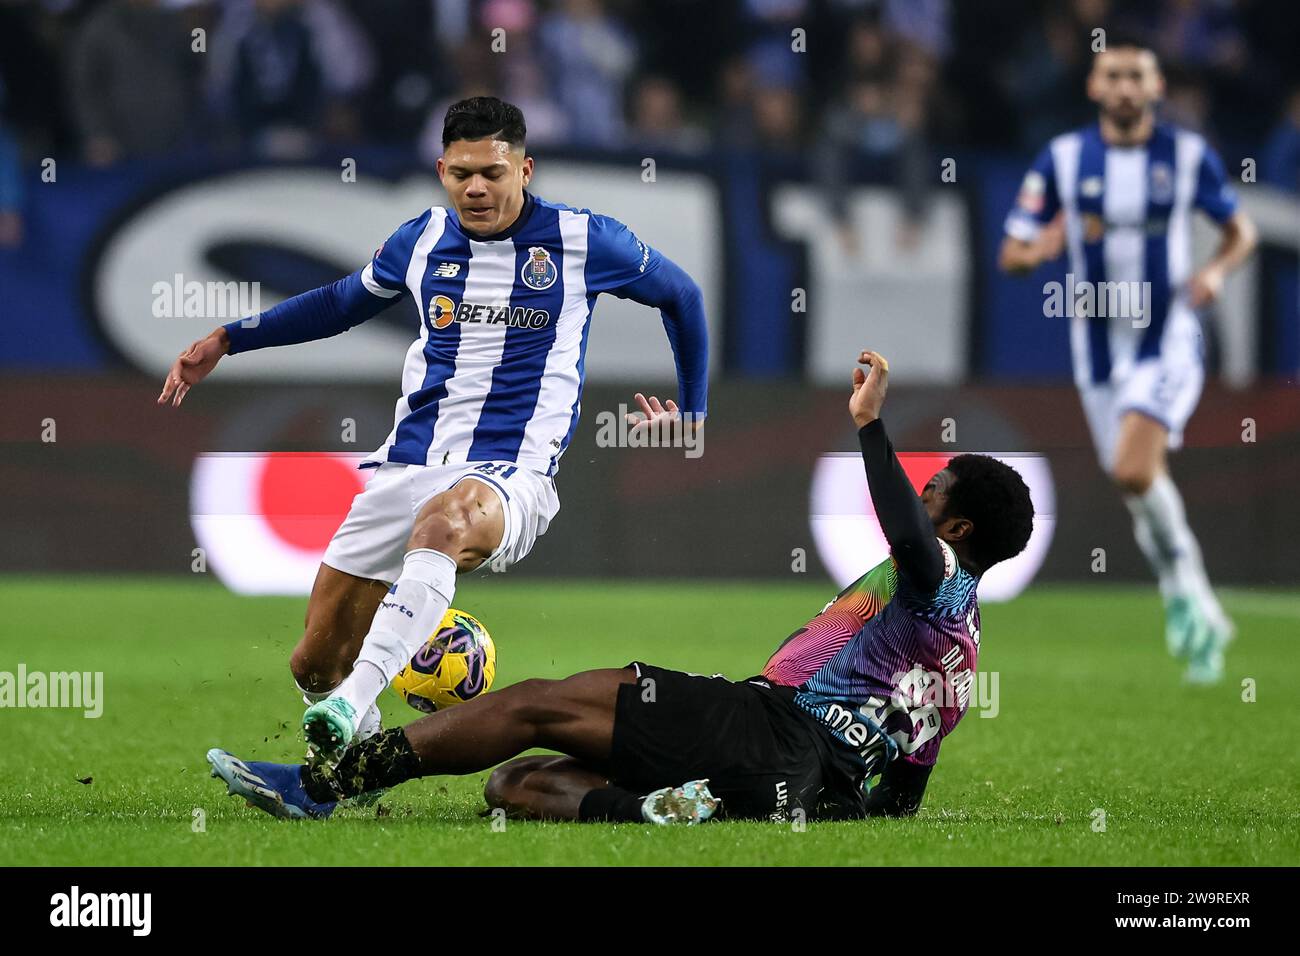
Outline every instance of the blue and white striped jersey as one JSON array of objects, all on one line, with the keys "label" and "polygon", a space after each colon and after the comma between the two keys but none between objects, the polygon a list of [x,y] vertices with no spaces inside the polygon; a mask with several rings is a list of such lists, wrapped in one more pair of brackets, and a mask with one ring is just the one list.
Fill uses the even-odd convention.
[{"label": "blue and white striped jersey", "polygon": [[466,461],[508,460],[549,475],[554,473],[578,423],[588,332],[596,297],[602,293],[624,294],[629,285],[670,263],[615,219],[527,196],[521,216],[508,231],[485,241],[463,231],[453,210],[435,206],[396,230],[361,273],[361,283],[372,296],[388,299],[410,294],[418,305],[421,318],[419,335],[407,351],[392,433],[367,461],[439,464]]},{"label": "blue and white striped jersey", "polygon": [[[1006,220],[1005,233],[1017,239],[1032,241],[1040,228],[1064,209],[1072,282],[1092,286],[1092,309],[1075,309],[1071,321],[1071,342],[1076,383],[1082,386],[1123,379],[1137,362],[1165,354],[1185,354],[1194,362],[1201,355],[1199,322],[1186,301],[1186,281],[1192,276],[1191,221],[1194,208],[1222,224],[1236,211],[1237,197],[1227,181],[1221,159],[1199,134],[1159,122],[1145,145],[1126,147],[1107,145],[1097,124],[1056,137],[1039,155],[1024,180],[1015,206]],[[1120,314],[1103,307],[1116,287],[1140,290],[1140,308]]]}]

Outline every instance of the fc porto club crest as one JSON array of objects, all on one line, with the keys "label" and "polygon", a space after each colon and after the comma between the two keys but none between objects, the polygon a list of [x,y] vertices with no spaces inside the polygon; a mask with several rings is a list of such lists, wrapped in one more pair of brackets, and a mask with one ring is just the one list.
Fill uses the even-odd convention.
[{"label": "fc porto club crest", "polygon": [[1149,174],[1149,195],[1152,202],[1163,205],[1172,202],[1174,195],[1174,176],[1173,171],[1169,164],[1161,162],[1151,164]]},{"label": "fc porto club crest", "polygon": [[528,288],[539,291],[550,288],[556,281],[558,277],[558,271],[550,255],[549,251],[542,247],[530,247],[528,258],[521,271],[521,280]]}]

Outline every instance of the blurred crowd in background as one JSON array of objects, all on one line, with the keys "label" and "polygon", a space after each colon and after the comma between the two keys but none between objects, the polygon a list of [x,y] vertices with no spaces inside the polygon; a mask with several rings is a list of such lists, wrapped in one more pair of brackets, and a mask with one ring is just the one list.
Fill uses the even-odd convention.
[{"label": "blurred crowd in background", "polygon": [[528,120],[530,145],[543,149],[629,151],[664,157],[705,155],[711,150],[749,151],[806,162],[831,187],[848,176],[892,181],[913,206],[922,202],[927,155],[966,147],[1025,152],[1095,115],[1083,92],[1094,27],[1111,25],[1147,37],[1160,54],[1169,85],[1166,115],[1206,134],[1230,156],[1257,157],[1260,179],[1295,190],[1300,169],[1300,45],[1294,0],[832,0],[0,0],[0,245],[15,241],[22,190],[20,166],[46,156],[76,158],[97,167],[162,153],[225,150],[274,158],[303,158],[332,143],[361,142],[408,148],[425,163],[439,156],[442,115],[450,101],[491,92],[520,105]]}]

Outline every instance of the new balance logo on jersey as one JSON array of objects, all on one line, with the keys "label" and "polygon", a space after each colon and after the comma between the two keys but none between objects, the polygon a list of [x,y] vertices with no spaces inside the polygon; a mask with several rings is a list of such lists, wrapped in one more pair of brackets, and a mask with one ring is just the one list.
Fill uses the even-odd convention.
[{"label": "new balance logo on jersey", "polygon": [[428,317],[431,327],[439,330],[447,327],[453,322],[464,324],[505,324],[510,327],[539,329],[547,326],[551,321],[550,312],[540,309],[464,302],[456,303],[447,296],[438,295],[429,300]]},{"label": "new balance logo on jersey", "polygon": [[433,277],[438,278],[452,278],[458,275],[461,267],[459,263],[445,262],[441,262],[433,272]]}]

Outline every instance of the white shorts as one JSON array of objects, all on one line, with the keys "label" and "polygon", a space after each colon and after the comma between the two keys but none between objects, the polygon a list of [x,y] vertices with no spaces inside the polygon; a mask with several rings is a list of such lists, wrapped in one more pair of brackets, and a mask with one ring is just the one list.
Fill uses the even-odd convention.
[{"label": "white shorts", "polygon": [[1168,431],[1168,448],[1174,450],[1182,446],[1184,428],[1199,399],[1204,381],[1204,370],[1199,362],[1167,357],[1155,357],[1137,362],[1121,380],[1080,386],[1080,396],[1099,460],[1104,470],[1109,473],[1113,467],[1121,421],[1128,412],[1136,411],[1163,424]]},{"label": "white shorts", "polygon": [[373,471],[364,489],[353,500],[348,515],[334,535],[322,560],[326,565],[352,575],[392,583],[400,576],[410,535],[419,512],[432,497],[471,477],[493,489],[502,503],[506,528],[499,546],[487,562],[500,570],[524,559],[560,508],[553,479],[511,462],[473,462],[436,466],[384,462]]}]

